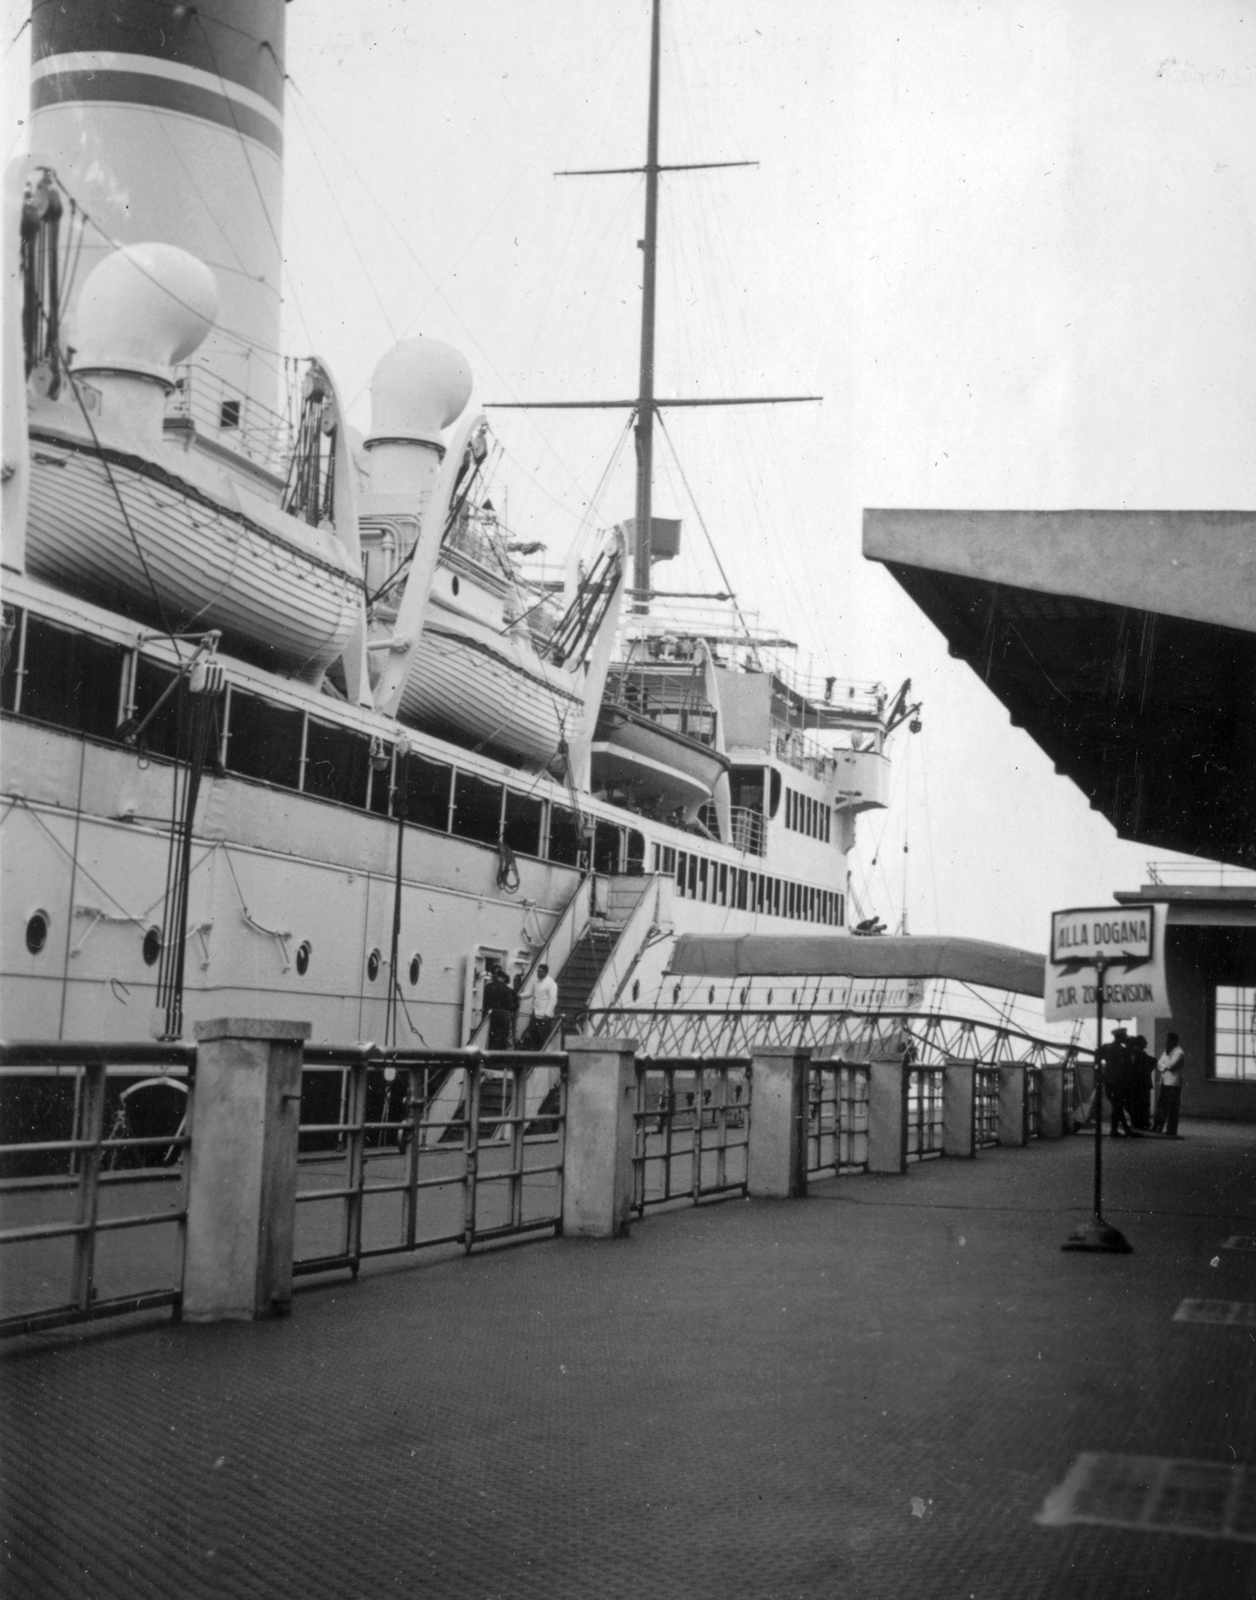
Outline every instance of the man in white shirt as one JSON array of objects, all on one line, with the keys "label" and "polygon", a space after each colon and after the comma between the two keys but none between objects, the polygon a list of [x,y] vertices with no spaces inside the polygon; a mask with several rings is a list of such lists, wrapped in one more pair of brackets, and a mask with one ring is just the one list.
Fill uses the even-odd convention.
[{"label": "man in white shirt", "polygon": [[553,1029],[556,1017],[558,994],[558,987],[547,965],[541,964],[537,970],[537,975],[532,992],[533,1009],[531,1018],[520,1048],[541,1051]]},{"label": "man in white shirt", "polygon": [[1178,1124],[1185,1053],[1179,1045],[1179,1036],[1174,1032],[1169,1032],[1166,1039],[1166,1049],[1157,1062],[1157,1073],[1159,1087],[1153,1131],[1166,1133],[1171,1137],[1178,1137]]}]

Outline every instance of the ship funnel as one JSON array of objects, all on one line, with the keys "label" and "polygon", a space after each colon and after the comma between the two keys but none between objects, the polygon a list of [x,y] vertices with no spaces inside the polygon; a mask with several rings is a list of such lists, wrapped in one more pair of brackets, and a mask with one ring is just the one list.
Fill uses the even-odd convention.
[{"label": "ship funnel", "polygon": [[364,444],[371,455],[371,490],[373,494],[416,494],[427,489],[443,452],[441,434],[464,412],[472,391],[472,372],[463,354],[436,339],[417,338],[398,342],[378,362],[371,380],[371,427]]},{"label": "ship funnel", "polygon": [[174,386],[171,368],[195,351],[211,331],[218,308],[218,287],[211,269],[186,251],[167,244],[142,242],[109,255],[92,270],[79,296],[72,331],[74,351],[70,367],[76,376],[92,378],[94,386],[106,395],[106,410],[130,411],[130,423],[160,437],[165,396]]},{"label": "ship funnel", "polygon": [[[114,248],[156,239],[188,251],[215,271],[221,295],[221,315],[195,359],[239,399],[276,409],[280,315],[285,0],[199,0],[198,4],[155,3],[151,0],[59,0],[31,8],[31,152],[34,163],[54,169],[60,184],[89,221],[80,238],[81,264],[75,285]],[[64,312],[73,316],[79,295],[72,285]]]}]

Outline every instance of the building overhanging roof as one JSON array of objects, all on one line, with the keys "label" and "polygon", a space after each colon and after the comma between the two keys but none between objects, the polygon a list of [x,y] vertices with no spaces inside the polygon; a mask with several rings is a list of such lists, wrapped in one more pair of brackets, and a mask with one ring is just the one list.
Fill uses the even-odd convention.
[{"label": "building overhanging roof", "polygon": [[883,563],[946,638],[952,655],[968,662],[1021,726],[1125,838],[1249,867],[1256,862],[1256,512],[987,511],[865,510],[864,554]]},{"label": "building overhanging roof", "polygon": [[945,978],[1041,998],[1044,990],[1045,957],[1039,954],[983,941],[940,937],[862,937],[851,935],[680,935],[676,940],[667,969],[677,976],[740,977],[850,977],[864,979]]},{"label": "building overhanging roof", "polygon": [[1256,928],[1256,885],[1213,886],[1193,885],[1148,885],[1139,891],[1116,891],[1114,898],[1121,904],[1163,901],[1167,907],[1166,921],[1169,926],[1232,927]]}]

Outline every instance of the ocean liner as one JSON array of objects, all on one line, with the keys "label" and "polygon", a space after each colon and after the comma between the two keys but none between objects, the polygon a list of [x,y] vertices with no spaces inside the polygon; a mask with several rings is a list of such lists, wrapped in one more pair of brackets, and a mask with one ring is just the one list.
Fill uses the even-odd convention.
[{"label": "ocean liner", "polygon": [[408,339],[379,354],[366,433],[351,425],[329,366],[316,355],[279,367],[285,7],[281,0],[206,0],[194,7],[73,0],[33,10],[30,151],[9,170],[6,193],[3,406],[3,1009],[8,1038],[175,1038],[208,1015],[309,1018],[316,1040],[447,1047],[476,1039],[485,971],[496,963],[523,977],[543,959],[561,976],[560,1007],[568,1016],[634,1002],[676,934],[849,931],[848,860],[860,811],[887,803],[887,736],[916,709],[878,685],[801,679],[735,606],[672,608],[653,589],[652,565],[675,548],[679,527],[652,516],[653,283],[659,167],[657,7],[647,163],[646,272],[636,511],[557,580],[535,569],[499,519],[484,485],[494,440],[463,356],[435,339]]}]

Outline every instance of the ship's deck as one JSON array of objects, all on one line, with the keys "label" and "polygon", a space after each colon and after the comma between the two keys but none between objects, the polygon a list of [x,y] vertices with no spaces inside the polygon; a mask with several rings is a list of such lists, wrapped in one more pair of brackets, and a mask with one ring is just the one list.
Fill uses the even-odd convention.
[{"label": "ship's deck", "polygon": [[[146,1322],[22,1341],[0,1364],[5,1419],[3,1560],[10,1593],[73,1596],[574,1596],[849,1597],[1243,1597],[1256,1591],[1256,1327],[1173,1319],[1183,1301],[1256,1303],[1256,1252],[1226,1245],[1256,1235],[1256,1143],[1249,1127],[1185,1122],[1183,1141],[1106,1142],[1107,1211],[1136,1248],[1127,1258],[1061,1254],[1060,1245],[1089,1202],[1092,1144],[1084,1137],[915,1167],[906,1177],[852,1177],[815,1184],[806,1202],[748,1201],[649,1215],[624,1242],[551,1241],[301,1284],[290,1321],[205,1327]],[[1039,1526],[1034,1517],[1082,1451],[1217,1463],[1216,1474],[1185,1473],[1154,1515],[1178,1519],[1178,1533],[1104,1525]],[[1145,1495],[1091,1499],[1098,1516],[1146,1514]]]}]

